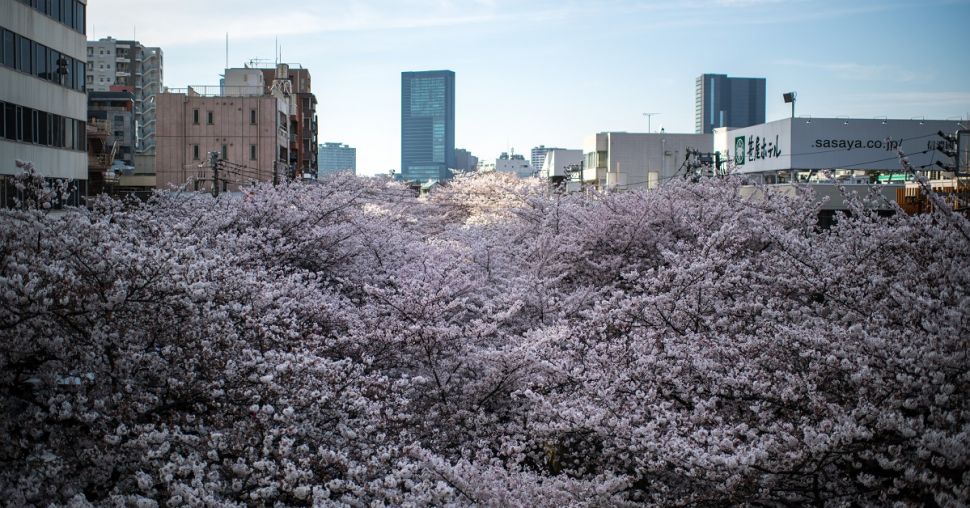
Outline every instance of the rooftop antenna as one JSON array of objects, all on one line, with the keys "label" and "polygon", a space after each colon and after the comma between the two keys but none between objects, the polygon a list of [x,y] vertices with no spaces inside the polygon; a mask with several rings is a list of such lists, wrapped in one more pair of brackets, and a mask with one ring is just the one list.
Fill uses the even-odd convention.
[{"label": "rooftop antenna", "polygon": [[227,31],[226,33],[226,44],[225,48],[226,54],[226,61],[225,68],[228,69],[229,67],[229,35]]},{"label": "rooftop antenna", "polygon": [[274,52],[275,64],[278,65],[279,63],[279,50],[278,37],[277,35],[274,39],[275,43]]}]

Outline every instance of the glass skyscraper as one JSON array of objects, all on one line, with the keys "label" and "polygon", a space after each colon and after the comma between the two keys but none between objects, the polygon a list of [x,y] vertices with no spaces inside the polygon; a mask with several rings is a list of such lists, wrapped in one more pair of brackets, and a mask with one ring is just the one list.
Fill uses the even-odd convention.
[{"label": "glass skyscraper", "polygon": [[736,128],[765,123],[766,91],[766,78],[735,78],[720,74],[703,74],[696,79],[695,108],[695,133],[711,133],[716,127],[729,127]]},{"label": "glass skyscraper", "polygon": [[452,179],[450,168],[455,168],[455,140],[454,133],[455,111],[455,72],[446,70],[402,73],[401,160],[401,176],[403,180],[425,182],[433,180],[442,181]]}]

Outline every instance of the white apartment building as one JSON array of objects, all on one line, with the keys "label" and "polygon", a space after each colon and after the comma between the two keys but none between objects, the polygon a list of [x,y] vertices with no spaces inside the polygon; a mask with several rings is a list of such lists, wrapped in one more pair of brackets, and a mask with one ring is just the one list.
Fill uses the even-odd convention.
[{"label": "white apartment building", "polygon": [[73,180],[74,194],[70,200],[76,204],[87,191],[86,117],[87,103],[85,92],[85,44],[86,0],[75,0],[55,2],[27,2],[11,0],[0,0],[0,109],[2,113],[0,124],[0,206],[11,206],[16,193],[11,184],[11,176],[20,172],[15,164],[15,160],[32,161],[38,173],[47,178],[65,178]]}]

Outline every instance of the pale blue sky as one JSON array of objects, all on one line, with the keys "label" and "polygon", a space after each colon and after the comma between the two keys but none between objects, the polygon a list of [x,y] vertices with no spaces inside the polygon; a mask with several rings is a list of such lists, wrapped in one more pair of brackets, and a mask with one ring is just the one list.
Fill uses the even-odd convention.
[{"label": "pale blue sky", "polygon": [[310,70],[318,105],[320,141],[340,141],[358,148],[358,174],[372,174],[400,166],[400,71],[448,69],[456,72],[456,144],[487,160],[510,148],[525,154],[535,145],[580,148],[585,136],[604,130],[646,132],[648,123],[642,112],[659,112],[652,120],[653,131],[694,132],[694,79],[703,72],[767,78],[767,121],[791,114],[780,93],[798,91],[797,115],[946,119],[970,116],[970,60],[967,56],[970,0],[691,0],[679,2],[616,0],[423,0],[265,1],[173,0],[167,1],[89,0],[89,37],[137,38],[145,44],[162,46],[165,54],[165,86],[216,84],[225,64],[225,33],[230,33],[229,66],[238,67],[251,58],[274,59],[274,38],[278,37],[284,61],[299,63]]}]

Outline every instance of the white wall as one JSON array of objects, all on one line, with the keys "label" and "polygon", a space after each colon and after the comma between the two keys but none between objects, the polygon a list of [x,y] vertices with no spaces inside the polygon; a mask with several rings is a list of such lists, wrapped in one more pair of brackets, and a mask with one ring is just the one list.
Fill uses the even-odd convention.
[{"label": "white wall", "polygon": [[[877,170],[898,170],[900,166],[897,155],[897,148],[903,149],[913,167],[932,164],[935,160],[941,160],[942,154],[931,148],[942,139],[936,133],[941,130],[952,135],[959,127],[957,121],[924,120],[827,118],[789,118],[755,126],[729,130],[725,137],[718,137],[715,149],[727,154],[726,159],[733,162],[736,173],[756,173],[789,170],[834,169]],[[744,152],[739,154],[738,146],[744,146]]]},{"label": "white wall", "polygon": [[580,149],[565,149],[558,148],[549,150],[545,154],[544,162],[541,170],[541,176],[545,178],[566,176],[566,167],[573,165],[580,164],[583,159],[583,151]]}]

